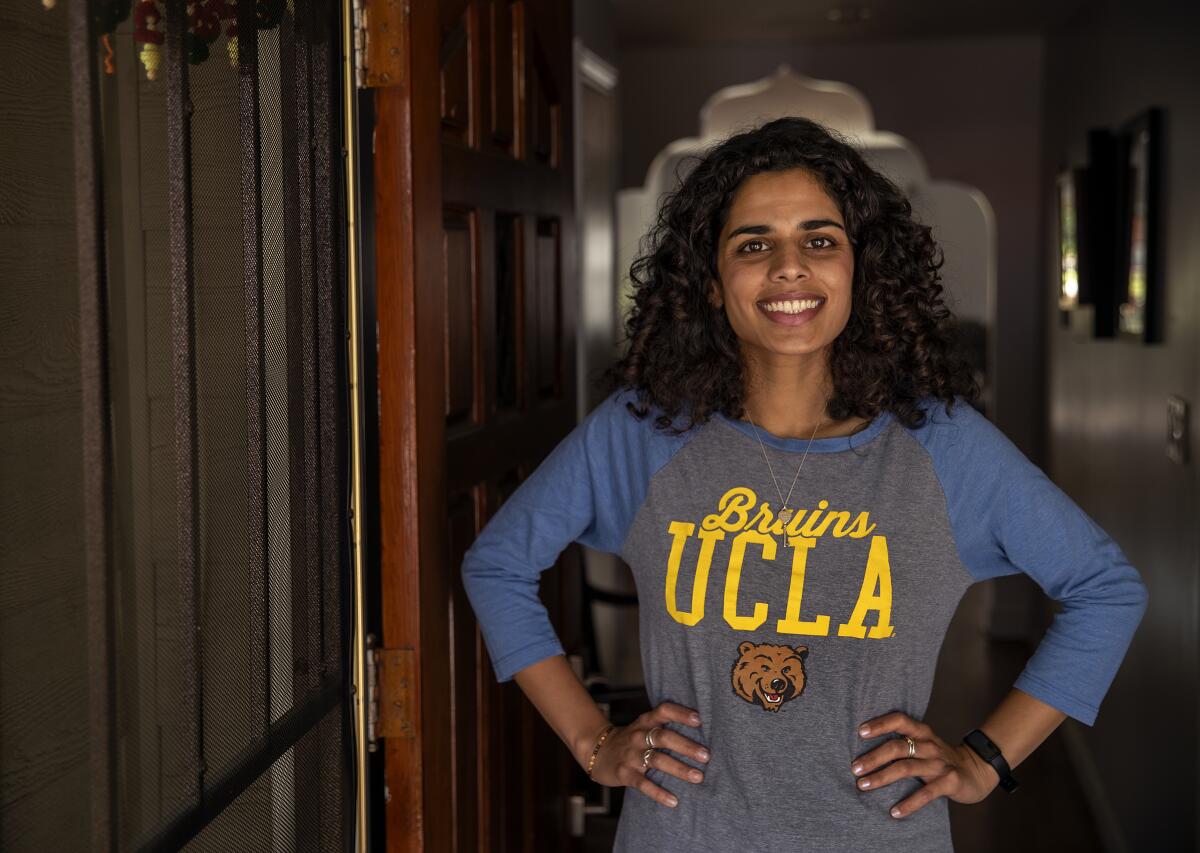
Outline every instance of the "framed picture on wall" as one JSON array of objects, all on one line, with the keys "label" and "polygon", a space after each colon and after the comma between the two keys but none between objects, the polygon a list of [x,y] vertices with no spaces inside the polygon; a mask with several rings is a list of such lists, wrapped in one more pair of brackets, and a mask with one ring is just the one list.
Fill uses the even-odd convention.
[{"label": "framed picture on wall", "polygon": [[1089,130],[1087,142],[1088,162],[1083,191],[1079,198],[1079,253],[1080,303],[1093,306],[1091,335],[1096,338],[1114,338],[1117,332],[1117,309],[1119,281],[1124,281],[1120,271],[1121,251],[1119,247],[1124,230],[1118,198],[1120,190],[1117,135],[1110,128],[1098,127]]},{"label": "framed picture on wall", "polygon": [[1161,110],[1151,107],[1122,126],[1119,138],[1121,232],[1117,308],[1117,331],[1121,338],[1147,343],[1162,341],[1162,318],[1161,229],[1159,205],[1161,180]]},{"label": "framed picture on wall", "polygon": [[1080,262],[1080,197],[1086,181],[1086,170],[1077,168],[1065,168],[1058,173],[1057,184],[1058,258],[1058,303],[1062,325],[1070,325],[1070,312],[1087,300],[1081,297]]},{"label": "framed picture on wall", "polygon": [[1105,126],[1088,130],[1086,167],[1063,167],[1057,174],[1055,192],[1057,256],[1056,297],[1062,326],[1070,328],[1079,339],[1110,338],[1117,336],[1118,301],[1123,297],[1122,251],[1120,247],[1124,230],[1119,199],[1121,186],[1118,134]]}]

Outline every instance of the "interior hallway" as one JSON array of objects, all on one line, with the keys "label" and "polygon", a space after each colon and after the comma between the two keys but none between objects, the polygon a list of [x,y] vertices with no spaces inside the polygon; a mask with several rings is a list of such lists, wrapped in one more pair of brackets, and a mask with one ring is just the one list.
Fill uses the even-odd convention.
[{"label": "interior hallway", "polygon": [[[1025,849],[1169,853],[1198,850],[1198,673],[1200,669],[1200,546],[1197,539],[1200,440],[1186,422],[1200,392],[1200,299],[1194,231],[1200,216],[1200,107],[1194,83],[1200,73],[1200,4],[1174,0],[1048,0],[1042,3],[962,4],[917,0],[903,4],[854,4],[875,13],[867,21],[831,11],[834,5],[765,0],[744,15],[723,15],[715,0],[666,0],[649,6],[630,0],[574,0],[576,33],[613,67],[619,120],[617,193],[642,188],[658,153],[702,135],[702,111],[715,92],[764,80],[783,62],[803,76],[850,86],[870,103],[875,126],[913,142],[934,177],[973,187],[988,199],[995,222],[995,312],[986,325],[992,346],[990,418],[1016,446],[1118,543],[1149,589],[1150,604],[1093,727],[1068,719],[1014,774],[1022,784],[1016,793],[995,792],[980,805],[950,805],[959,851],[986,851],[1016,844]],[[1111,335],[1113,305],[1082,305],[1063,313],[1058,302],[1062,275],[1057,180],[1070,169],[1113,180],[1103,157],[1093,156],[1153,108],[1162,114],[1160,194],[1153,228],[1163,334],[1153,341]],[[1025,578],[1013,575],[970,590],[950,630],[928,714],[938,730],[960,736],[979,722],[1009,688],[1039,640],[1055,605]],[[988,643],[970,626],[990,623],[1022,643]],[[1115,294],[1121,271],[1106,263],[1094,281]],[[1170,750],[1146,748],[1154,732],[1172,731]]]}]

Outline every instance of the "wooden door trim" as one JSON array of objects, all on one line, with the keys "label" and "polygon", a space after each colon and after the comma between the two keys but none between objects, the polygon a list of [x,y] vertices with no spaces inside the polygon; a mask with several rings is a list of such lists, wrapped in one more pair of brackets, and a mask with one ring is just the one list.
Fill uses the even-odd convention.
[{"label": "wooden door trim", "polygon": [[404,78],[392,86],[375,89],[374,171],[375,245],[378,335],[380,548],[382,640],[385,647],[411,649],[417,662],[414,703],[420,710],[412,737],[385,739],[385,820],[388,851],[402,853],[447,849],[440,843],[449,838],[448,810],[427,808],[428,803],[444,802],[450,788],[445,763],[425,754],[427,744],[448,743],[449,723],[429,705],[449,683],[437,666],[423,672],[422,661],[437,658],[436,649],[446,642],[445,579],[418,567],[442,565],[445,549],[440,532],[444,525],[444,419],[442,331],[444,323],[441,207],[440,121],[437,97],[438,43],[437,4],[412,3],[404,19]]},{"label": "wooden door trim", "polygon": [[[500,498],[494,479],[521,479],[573,425],[575,395],[573,319],[576,311],[572,155],[569,125],[561,128],[559,161],[548,167],[524,162],[525,112],[515,123],[515,150],[508,154],[455,148],[454,123],[443,119],[443,26],[467,26],[483,39],[484,4],[456,0],[452,7],[442,3],[408,4],[404,19],[402,80],[374,90],[373,215],[378,359],[380,621],[382,647],[403,650],[415,661],[411,701],[417,710],[410,735],[384,739],[384,826],[388,850],[410,853],[475,849],[531,849],[538,844],[560,848],[566,822],[561,803],[572,758],[514,685],[497,685],[476,625],[463,631],[471,612],[456,574],[462,541],[446,524],[451,494],[459,511],[465,484],[469,487],[476,531]],[[518,394],[520,414],[510,420],[492,409],[492,392],[481,395],[478,355],[474,406],[485,405],[479,439],[469,418],[448,431],[447,360],[447,276],[463,273],[446,262],[447,235],[462,237],[455,207],[472,211],[472,276],[482,276],[495,259],[493,226],[497,212],[515,217],[512,252],[515,258],[518,364],[521,381],[550,381],[530,371],[551,361],[558,372],[553,401],[542,401],[532,385]],[[524,1],[512,3],[512,43],[519,45],[541,25],[554,40],[569,34],[569,9],[544,0],[527,21]],[[536,350],[533,328],[551,309],[524,299],[525,286],[546,279],[543,286],[559,288],[548,333],[555,337],[553,352]],[[460,642],[467,651],[457,662],[474,671],[474,696],[480,697],[473,737],[460,727],[472,724],[469,697],[454,705],[452,689],[465,689],[471,675],[455,665]],[[521,785],[499,784],[495,775],[511,755],[520,755]],[[518,99],[524,97],[529,75],[519,46],[514,57]],[[476,318],[472,335],[485,347],[495,321]],[[565,99],[548,107],[549,115],[570,114],[570,87],[563,82]],[[545,598],[558,601],[562,584],[557,575],[546,585]],[[511,735],[496,758],[494,723]],[[498,789],[502,794],[504,814],[493,811]],[[495,437],[514,439],[497,454]],[[479,776],[476,793],[462,772]],[[465,192],[463,174],[479,180]],[[566,66],[552,72],[566,81]],[[539,257],[554,269],[533,266]],[[553,233],[538,235],[542,221]]]}]

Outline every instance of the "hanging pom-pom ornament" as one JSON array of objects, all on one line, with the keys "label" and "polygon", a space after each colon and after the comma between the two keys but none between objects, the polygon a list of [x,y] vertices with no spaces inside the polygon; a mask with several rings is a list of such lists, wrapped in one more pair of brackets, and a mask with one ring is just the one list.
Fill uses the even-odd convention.
[{"label": "hanging pom-pom ornament", "polygon": [[134,10],[133,14],[135,27],[133,37],[135,42],[142,45],[139,52],[139,58],[146,70],[147,78],[152,81],[157,79],[162,60],[161,46],[164,42],[164,35],[160,30],[162,14],[154,0],[140,0]]},{"label": "hanging pom-pom ornament", "polygon": [[185,36],[186,48],[190,64],[199,64],[209,57],[209,45],[214,43],[221,33],[221,21],[226,12],[224,0],[196,0],[186,6],[189,18],[190,30]]},{"label": "hanging pom-pom ornament", "polygon": [[227,49],[230,61],[231,67],[237,70],[238,64],[238,33],[237,22],[235,18],[226,30],[227,42]]},{"label": "hanging pom-pom ornament", "polygon": [[229,56],[231,67],[238,68],[237,19],[237,0],[224,0],[221,15],[222,21],[228,21],[225,33],[227,40],[226,48]]},{"label": "hanging pom-pom ornament", "polygon": [[157,79],[162,60],[160,45],[153,43],[144,43],[139,53],[139,58],[146,71],[147,80],[154,81]]},{"label": "hanging pom-pom ornament", "polygon": [[208,0],[208,2],[187,4],[191,28],[196,37],[209,44],[215,40],[220,34],[221,20],[224,4],[219,0]]}]

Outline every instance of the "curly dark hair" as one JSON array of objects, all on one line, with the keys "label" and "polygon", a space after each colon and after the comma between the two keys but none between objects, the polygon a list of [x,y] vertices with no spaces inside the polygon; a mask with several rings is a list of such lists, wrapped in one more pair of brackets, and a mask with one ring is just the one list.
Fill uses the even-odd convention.
[{"label": "curly dark hair", "polygon": [[[853,416],[871,418],[887,409],[904,425],[916,429],[926,420],[918,401],[929,394],[946,402],[947,415],[957,395],[973,403],[981,393],[971,368],[957,345],[957,322],[943,302],[939,272],[944,259],[928,228],[914,219],[910,202],[893,182],[870,167],[852,144],[821,124],[799,117],[783,117],[731,137],[688,159],[698,161],[674,191],[665,194],[656,220],[630,270],[635,302],[625,321],[627,351],[598,378],[608,394],[619,388],[636,388],[639,405],[628,408],[641,419],[653,405],[661,411],[655,425],[678,434],[708,420],[716,410],[736,419],[742,417],[747,371],[738,340],[725,312],[714,308],[707,298],[709,281],[718,281],[717,244],[737,188],[751,174],[803,167],[839,207],[854,254],[851,311],[846,326],[830,347],[829,360],[833,391],[826,414],[835,421]],[[673,424],[682,409],[692,420],[682,429]]]}]

